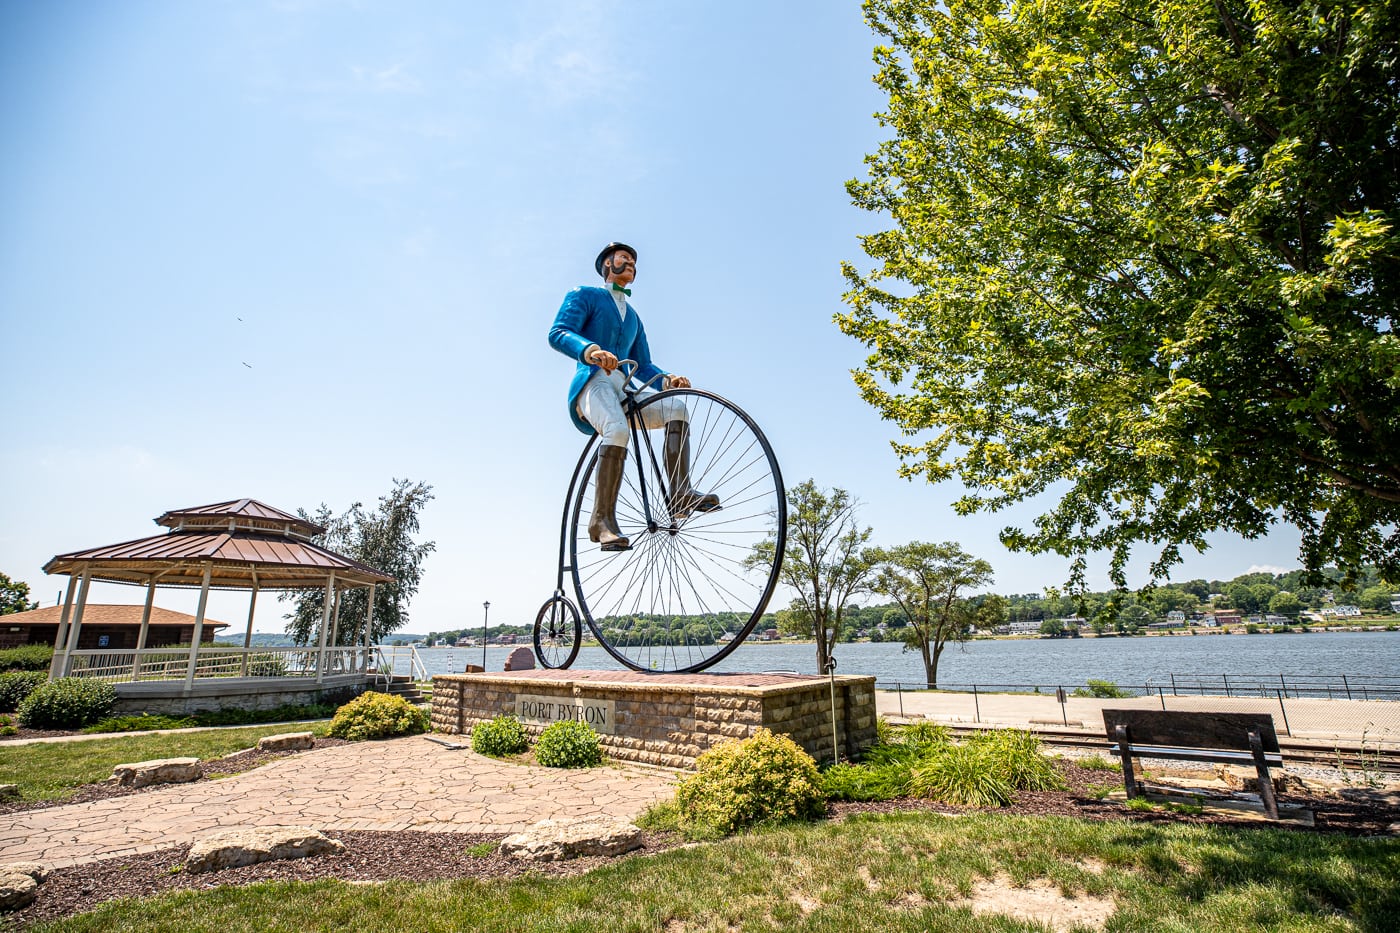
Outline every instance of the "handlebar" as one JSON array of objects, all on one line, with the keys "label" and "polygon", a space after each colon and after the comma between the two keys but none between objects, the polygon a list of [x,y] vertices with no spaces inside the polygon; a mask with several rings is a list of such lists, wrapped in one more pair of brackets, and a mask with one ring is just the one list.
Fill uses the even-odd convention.
[{"label": "handlebar", "polygon": [[635,389],[629,388],[636,372],[640,367],[636,360],[626,359],[618,360],[617,368],[621,370],[625,367],[631,366],[631,372],[624,371],[624,391],[630,395],[634,395],[647,389],[659,379],[663,379],[665,374],[659,373],[648,380]]}]

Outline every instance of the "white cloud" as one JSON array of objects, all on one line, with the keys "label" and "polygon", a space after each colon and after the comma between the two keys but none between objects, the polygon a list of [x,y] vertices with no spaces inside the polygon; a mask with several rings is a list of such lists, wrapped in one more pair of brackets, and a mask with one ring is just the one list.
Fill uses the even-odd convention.
[{"label": "white cloud", "polygon": [[399,62],[385,68],[376,68],[353,66],[351,70],[357,83],[368,86],[376,91],[406,93],[420,93],[424,87],[422,80],[408,70],[404,62]]},{"label": "white cloud", "polygon": [[1251,566],[1244,572],[1248,574],[1259,573],[1266,573],[1278,576],[1289,572],[1297,568],[1291,568],[1274,565],[1262,565],[1256,564]]},{"label": "white cloud", "polygon": [[[529,94],[542,96],[555,104],[565,104],[604,93],[611,87],[624,87],[632,77],[623,64],[626,60],[625,47],[601,27],[607,16],[597,3],[586,3],[568,6],[555,12],[548,27],[508,44],[501,49],[488,73],[473,76],[489,86],[504,77]],[[532,16],[525,25],[533,27],[539,20]]]}]

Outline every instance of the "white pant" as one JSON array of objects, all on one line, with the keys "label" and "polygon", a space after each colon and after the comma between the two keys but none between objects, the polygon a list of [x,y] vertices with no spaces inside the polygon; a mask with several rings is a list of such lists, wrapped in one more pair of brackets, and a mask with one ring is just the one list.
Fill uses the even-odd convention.
[{"label": "white pant", "polygon": [[[599,368],[590,378],[577,398],[576,407],[581,417],[599,433],[603,444],[627,448],[630,434],[623,408],[623,395],[624,377],[619,369],[608,375]],[[680,398],[670,398],[648,406],[642,410],[643,426],[648,429],[656,429],[673,420],[688,421],[686,406]],[[654,389],[649,388],[637,394],[639,399],[656,394]]]}]

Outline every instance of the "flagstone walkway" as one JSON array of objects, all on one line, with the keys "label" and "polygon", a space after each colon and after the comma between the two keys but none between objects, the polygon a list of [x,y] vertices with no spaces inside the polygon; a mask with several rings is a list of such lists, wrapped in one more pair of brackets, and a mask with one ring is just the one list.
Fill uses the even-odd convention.
[{"label": "flagstone walkway", "polygon": [[416,736],[332,747],[300,753],[230,778],[179,785],[99,801],[20,812],[0,818],[0,862],[37,861],[55,869],[87,861],[167,848],[215,831],[236,826],[298,825],[323,830],[353,830],[510,833],[546,818],[571,818],[604,815],[630,819],[674,791],[674,773],[627,764],[579,770],[550,769],[498,761],[464,749],[453,749]]}]

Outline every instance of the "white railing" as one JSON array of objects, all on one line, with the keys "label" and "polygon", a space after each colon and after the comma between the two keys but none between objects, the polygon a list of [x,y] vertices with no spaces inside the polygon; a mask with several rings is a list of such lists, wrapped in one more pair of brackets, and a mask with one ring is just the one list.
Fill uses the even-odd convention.
[{"label": "white railing", "polygon": [[416,647],[410,646],[377,646],[375,650],[377,671],[384,676],[407,673],[415,682],[427,681],[431,679],[426,666]]},{"label": "white railing", "polygon": [[[324,674],[351,673],[366,670],[366,655],[363,647],[343,647],[320,649],[309,647],[279,647],[249,648],[203,645],[195,653],[193,679],[200,680],[228,678],[318,677]],[[117,651],[99,649],[75,650],[66,659],[62,676],[93,678],[115,683],[177,681],[190,679],[191,648],[183,647]]]}]

